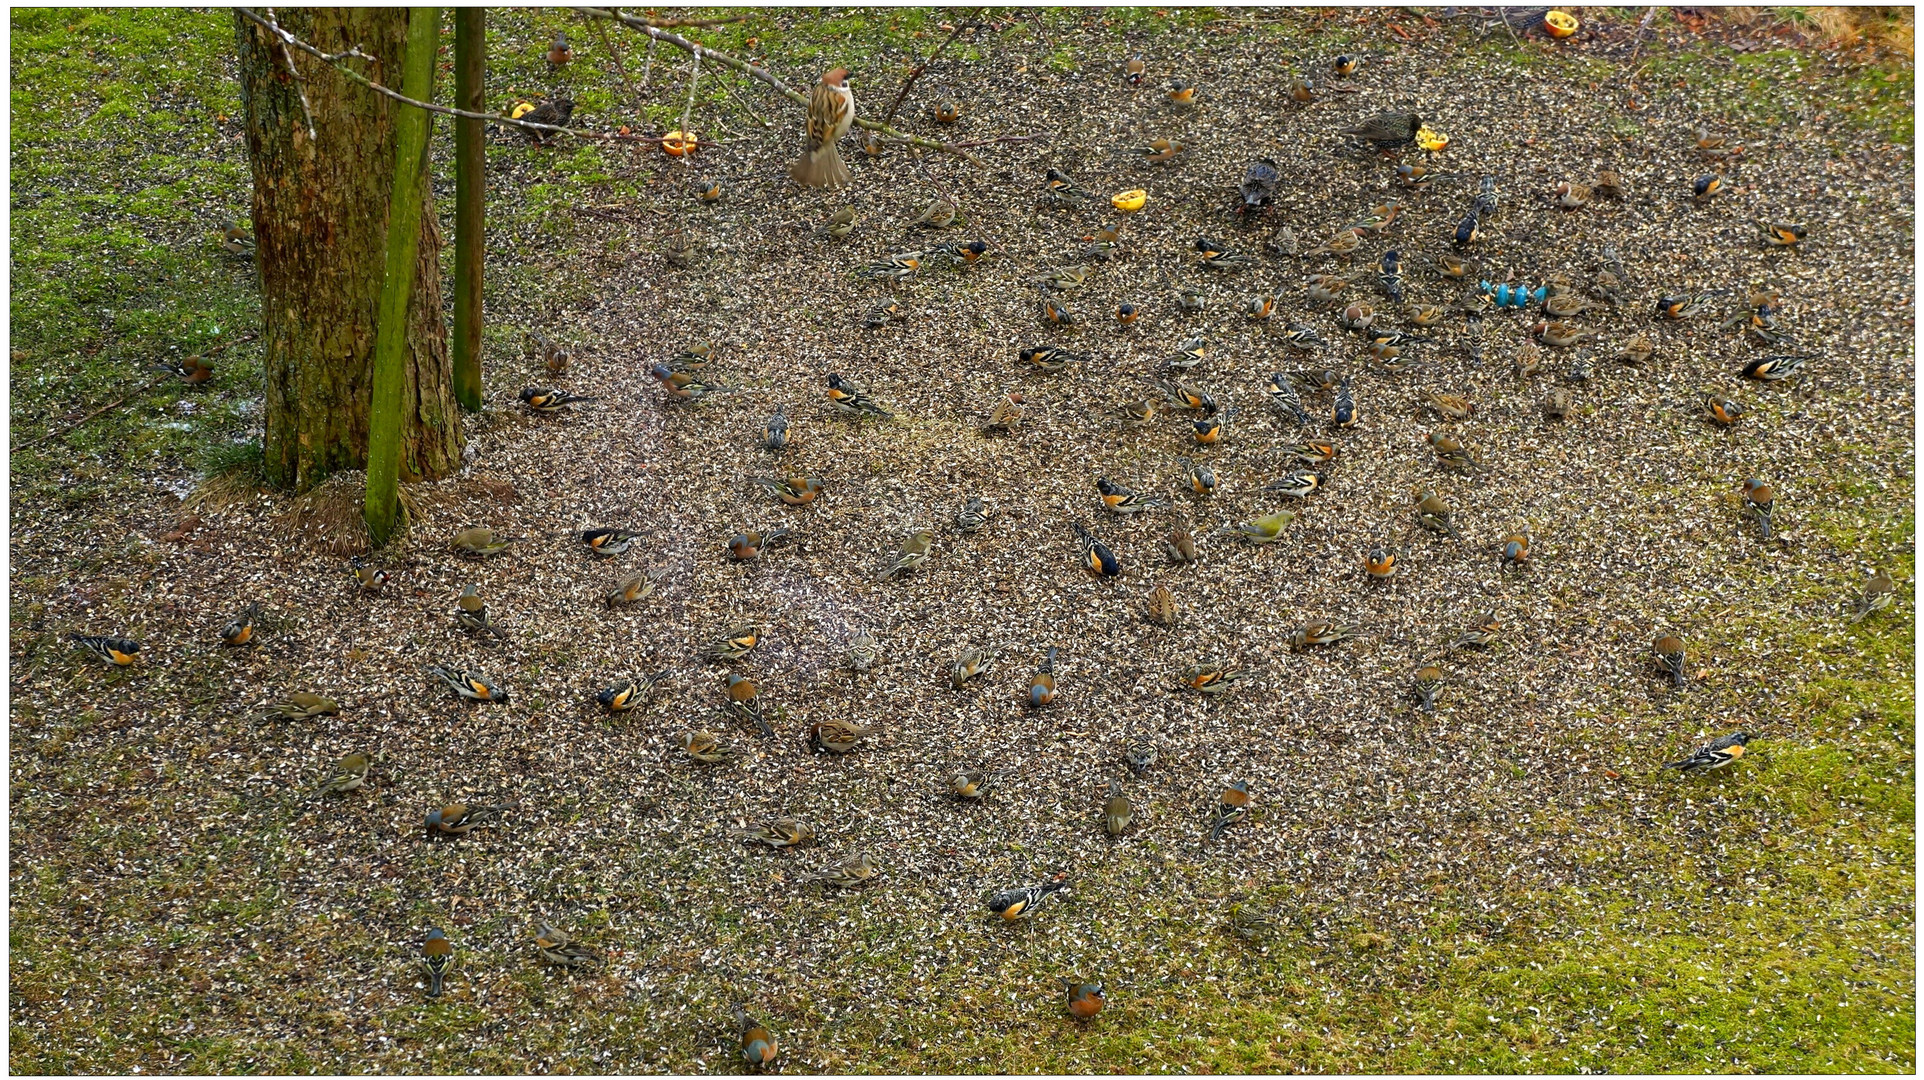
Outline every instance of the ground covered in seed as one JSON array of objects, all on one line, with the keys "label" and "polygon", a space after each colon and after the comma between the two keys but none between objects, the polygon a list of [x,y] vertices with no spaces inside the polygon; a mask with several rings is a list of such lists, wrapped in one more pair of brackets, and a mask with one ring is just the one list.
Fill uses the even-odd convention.
[{"label": "ground covered in seed", "polygon": [[[734,1071],[733,1003],[764,1019],[796,1072],[1908,1070],[1914,1068],[1913,173],[1909,55],[1834,49],[1794,17],[1591,11],[1572,40],[1399,8],[1375,12],[1001,12],[962,34],[908,93],[898,125],[978,156],[846,149],[853,189],[799,193],[785,181],[802,115],[759,84],[704,64],[688,123],[711,145],[684,162],[626,143],[492,141],[486,412],[472,421],[462,475],[416,488],[408,540],[370,557],[396,577],[374,598],[284,525],[292,501],[244,482],[261,397],[251,270],[207,235],[248,205],[228,15],[211,11],[13,13],[10,1062],[14,1071]],[[1611,245],[1629,272],[1621,301],[1574,319],[1598,336],[1515,375],[1534,314],[1490,312],[1479,338],[1452,309],[1394,375],[1304,297],[1304,277],[1345,267],[1308,249],[1391,198],[1404,210],[1354,255],[1349,293],[1404,325],[1373,277],[1381,253],[1400,249],[1410,299],[1450,306],[1462,292],[1432,269],[1485,175],[1500,203],[1471,252],[1482,278],[1592,285]],[[491,12],[490,108],[563,85],[592,130],[665,131],[688,109],[688,56],[557,13]],[[862,115],[877,116],[958,12],[776,13],[688,33],[801,87],[847,63]],[[1189,380],[1236,410],[1220,445],[1198,447],[1180,415],[1125,429],[1113,407],[1153,393],[1169,354],[1198,334],[1211,344]],[[1383,109],[1414,109],[1452,141],[1429,165],[1455,175],[1413,193],[1336,131]],[[1279,544],[1258,549],[1220,531],[1288,502],[1255,489],[1290,469],[1280,447],[1327,433],[1340,453]],[[1745,383],[1743,364],[1771,351],[1720,325],[1754,288],[1776,291],[1808,373],[1797,385]],[[1270,372],[1326,366],[1353,377],[1360,424],[1285,423],[1262,390]],[[775,710],[772,742],[718,715],[724,670],[696,650],[741,621],[766,631],[740,669]],[[1120,520],[1099,509],[1097,476],[1170,496],[1201,542],[1199,566],[1162,565],[1169,511]],[[1028,284],[1115,224],[1118,250],[1065,300],[1087,325],[1049,328]],[[515,395],[548,377],[522,345],[526,327],[576,347],[564,388],[602,401],[556,418],[525,415]],[[705,337],[728,395],[670,404],[646,368]],[[890,286],[851,273],[891,254],[980,238],[991,255]],[[514,804],[501,822],[454,843],[422,840],[422,814],[454,800]],[[815,825],[815,846],[774,855],[728,839],[734,821],[787,814]],[[540,918],[607,954],[599,972],[542,967],[529,941]],[[421,675],[429,662],[475,668],[511,691],[512,705],[469,707]],[[1273,207],[1246,221],[1224,212],[1248,161],[1264,155],[1283,175]],[[1740,728],[1756,737],[1735,768],[1683,778],[1659,766]],[[983,897],[1055,878],[1069,885],[1027,926],[1001,926]],[[144,642],[139,668],[114,672],[67,648],[66,633],[128,633]],[[831,370],[861,382],[896,418],[858,424],[835,418],[822,391]],[[429,1002],[416,956],[427,926],[446,929],[460,957],[445,997]],[[509,641],[483,648],[446,614],[463,584],[478,584]],[[1258,294],[1331,342],[1301,357],[1241,311]],[[1250,673],[1221,701],[1171,689],[1179,668],[1215,656]],[[381,755],[365,791],[313,799],[323,769],[354,749]],[[612,720],[591,699],[616,676],[668,673],[644,707]],[[258,708],[292,689],[339,698],[339,716],[263,725]],[[1776,485],[1780,542],[1761,544],[1735,489],[1749,475]],[[848,756],[811,755],[802,731],[835,716],[876,729]],[[790,509],[746,481],[776,471],[827,478],[814,505]],[[1287,631],[1316,616],[1358,622],[1357,640],[1292,654]],[[472,523],[523,539],[481,564],[451,554],[446,538]],[[1227,779],[1247,781],[1254,813],[1205,844],[1209,812]],[[1110,1006],[1087,1025],[1062,1011],[1059,978],[1105,981]],[[267,605],[259,647],[221,650],[215,631],[248,599]],[[852,891],[808,883],[811,870],[865,850],[881,874]],[[936,531],[928,563],[899,582],[873,573],[915,528]],[[1433,488],[1454,506],[1460,540],[1417,531],[1410,496]],[[214,354],[209,388],[155,384],[144,363]],[[1616,169],[1628,191],[1565,212],[1550,190]],[[1848,607],[1873,568],[1898,579],[1897,603],[1854,625]],[[1673,692],[1648,655],[1660,632],[1688,642],[1688,688]],[[797,539],[739,565],[723,549],[738,529],[784,527]],[[1424,437],[1446,430],[1486,463],[1475,476],[1440,471]],[[1120,556],[1120,582],[1081,573],[1074,520]],[[1120,840],[1099,825],[1105,783],[1120,776],[1137,814]],[[1711,310],[1679,325],[1651,319],[1656,297],[1712,290]],[[1050,166],[1098,194],[1084,207],[1036,207]],[[1022,371],[1017,351],[1048,343],[1087,355],[1060,375]],[[651,597],[610,613],[600,595],[638,571],[662,572]],[[1455,635],[1492,609],[1505,627],[1492,651],[1449,651]],[[1237,274],[1197,266],[1199,233],[1256,257]],[[1051,645],[1061,700],[1033,711],[1020,698]],[[994,777],[980,806],[946,798],[946,776],[979,765]],[[641,534],[611,565],[576,540],[594,525]],[[907,227],[939,195],[959,203],[961,222],[934,238]],[[1410,674],[1436,660],[1446,676],[1433,714],[1412,708]],[[1699,125],[1747,146],[1740,159],[1705,164],[1692,148]],[[1798,251],[1765,250],[1754,217],[1808,225]],[[676,736],[715,730],[738,759],[696,764]],[[987,675],[954,690],[946,667],[966,647],[993,654]],[[1408,543],[1395,581],[1366,583],[1364,552]],[[1702,415],[1704,388],[1750,406],[1732,431]],[[1010,435],[977,430],[1007,391],[1028,410]],[[1119,758],[1132,733],[1161,747],[1141,780]],[[565,26],[577,59],[556,79],[540,54]],[[1532,534],[1529,568],[1502,573],[1500,539]],[[777,460],[758,441],[778,406],[794,444]],[[949,521],[971,495],[995,511],[973,536]],[[1468,420],[1440,421],[1423,391],[1468,397]],[[1173,628],[1143,618],[1156,584],[1181,606]],[[811,234],[842,205],[860,216],[845,242]],[[1172,165],[1145,164],[1137,148],[1160,136],[1185,145]],[[1215,495],[1184,487],[1182,457],[1216,469]],[[1173,110],[1163,91],[1177,77],[1201,86],[1196,108]],[[844,666],[861,633],[882,652],[866,674]],[[1638,333],[1656,348],[1641,368],[1612,359]],[[862,314],[893,297],[907,317],[865,330]],[[1339,89],[1326,68],[1344,51],[1366,61]],[[1106,196],[1140,187],[1147,207],[1124,217]],[[1565,386],[1572,415],[1546,421],[1539,403]],[[1115,68],[1138,53],[1151,75],[1133,90]],[[1287,73],[1309,75],[1319,100],[1291,102]],[[1698,206],[1690,183],[1715,171],[1724,190]]]}]

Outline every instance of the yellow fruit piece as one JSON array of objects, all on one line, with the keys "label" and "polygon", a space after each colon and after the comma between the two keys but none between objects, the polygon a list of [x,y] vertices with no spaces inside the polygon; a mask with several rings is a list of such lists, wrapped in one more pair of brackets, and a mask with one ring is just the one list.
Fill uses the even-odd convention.
[{"label": "yellow fruit piece", "polygon": [[1450,139],[1449,134],[1425,126],[1420,128],[1417,137],[1417,143],[1423,150],[1433,153],[1440,151],[1449,145]]},{"label": "yellow fruit piece", "polygon": [[510,113],[511,119],[519,120],[526,114],[534,109],[535,105],[529,102],[517,102],[512,108]]},{"label": "yellow fruit piece", "polygon": [[1558,10],[1551,10],[1544,15],[1544,24],[1547,31],[1553,38],[1566,38],[1576,33],[1579,25],[1577,19],[1569,14]]},{"label": "yellow fruit piece", "polygon": [[1146,192],[1140,188],[1115,194],[1111,200],[1112,206],[1121,211],[1132,213],[1141,209],[1146,203],[1147,199]]},{"label": "yellow fruit piece", "polygon": [[668,133],[661,140],[662,149],[670,156],[680,157],[694,152],[698,146],[698,139],[694,133],[676,130]]}]

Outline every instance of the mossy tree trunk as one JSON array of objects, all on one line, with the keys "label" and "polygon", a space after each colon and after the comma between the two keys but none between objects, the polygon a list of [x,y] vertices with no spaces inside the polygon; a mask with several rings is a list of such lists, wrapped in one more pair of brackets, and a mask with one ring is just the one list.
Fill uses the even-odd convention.
[{"label": "mossy tree trunk", "polygon": [[[265,461],[268,481],[295,491],[306,490],[336,470],[366,466],[378,302],[381,290],[398,104],[342,77],[305,53],[293,52],[312,114],[315,135],[310,139],[299,88],[288,72],[288,53],[270,33],[236,16],[243,104],[254,187],[252,208],[263,313],[266,376]],[[445,476],[459,464],[460,436],[439,276],[440,237],[424,183],[415,284],[407,321],[400,476],[410,480]],[[408,32],[408,8],[278,8],[279,23],[289,32],[331,54],[356,45],[378,62],[351,60],[384,86],[400,85]]]}]

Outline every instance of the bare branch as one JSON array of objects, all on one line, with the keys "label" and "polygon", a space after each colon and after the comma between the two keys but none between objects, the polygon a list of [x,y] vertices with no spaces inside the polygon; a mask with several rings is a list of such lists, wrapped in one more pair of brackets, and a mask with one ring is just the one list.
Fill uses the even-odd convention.
[{"label": "bare branch", "polygon": [[652,26],[664,29],[686,27],[704,27],[728,24],[745,20],[748,16],[743,14],[726,17],[701,19],[653,19],[645,20]]},{"label": "bare branch", "polygon": [[[317,140],[317,134],[308,97],[305,90],[305,84],[294,63],[292,50],[286,42],[292,35],[282,30],[283,39],[279,49],[296,87],[306,123],[310,144]],[[267,12],[270,19],[274,18],[271,7]]]},{"label": "bare branch", "polygon": [[1040,140],[1048,137],[1046,133],[1033,134],[1014,136],[1006,136],[954,144],[952,148],[959,150],[1005,143],[1016,143]]},{"label": "bare branch", "polygon": [[981,15],[983,9],[977,8],[968,19],[958,19],[955,28],[946,39],[931,52],[927,58],[908,75],[882,121],[884,125],[890,124],[912,85],[948,46]]},{"label": "bare branch", "polygon": [[[765,83],[791,103],[806,109],[808,100],[766,70],[659,28],[641,19],[604,8],[577,6],[572,10],[590,17],[610,19],[647,35],[653,40],[669,44],[692,53],[696,52],[724,66]],[[877,132],[894,141],[947,153],[961,157],[980,168],[986,168],[985,163],[973,155],[950,144],[904,133],[885,123],[856,116],[853,121],[855,126]]]},{"label": "bare branch", "polygon": [[619,78],[629,98],[639,107],[639,97],[629,80],[620,53],[608,37],[601,20],[591,20],[590,24],[603,48],[607,51],[612,60]]},{"label": "bare branch", "polygon": [[685,133],[688,129],[689,118],[695,101],[696,89],[701,73],[702,46],[696,43],[693,52],[688,99],[678,128]]},{"label": "bare branch", "polygon": [[663,136],[641,136],[589,131],[522,120],[499,114],[468,111],[412,99],[341,64],[344,59],[359,59],[378,63],[378,59],[365,53],[356,46],[342,52],[330,54],[296,37],[273,22],[246,8],[235,8],[242,17],[264,28],[288,45],[322,61],[346,78],[399,103],[434,113],[455,117],[482,120],[531,131],[558,132],[586,140],[660,142]]}]

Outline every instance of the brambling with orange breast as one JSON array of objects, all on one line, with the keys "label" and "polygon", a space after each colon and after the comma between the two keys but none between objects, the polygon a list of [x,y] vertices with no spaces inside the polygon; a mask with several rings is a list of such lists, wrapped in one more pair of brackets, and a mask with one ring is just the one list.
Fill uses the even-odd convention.
[{"label": "brambling with orange breast", "polygon": [[1743,732],[1737,732],[1718,739],[1697,750],[1683,759],[1666,764],[1665,769],[1676,769],[1683,773],[1710,771],[1726,767],[1744,756],[1750,736]]},{"label": "brambling with orange breast", "polygon": [[1123,572],[1120,561],[1108,547],[1098,540],[1080,522],[1071,522],[1072,526],[1081,544],[1081,559],[1084,569],[1099,579],[1111,579],[1119,577]]}]

